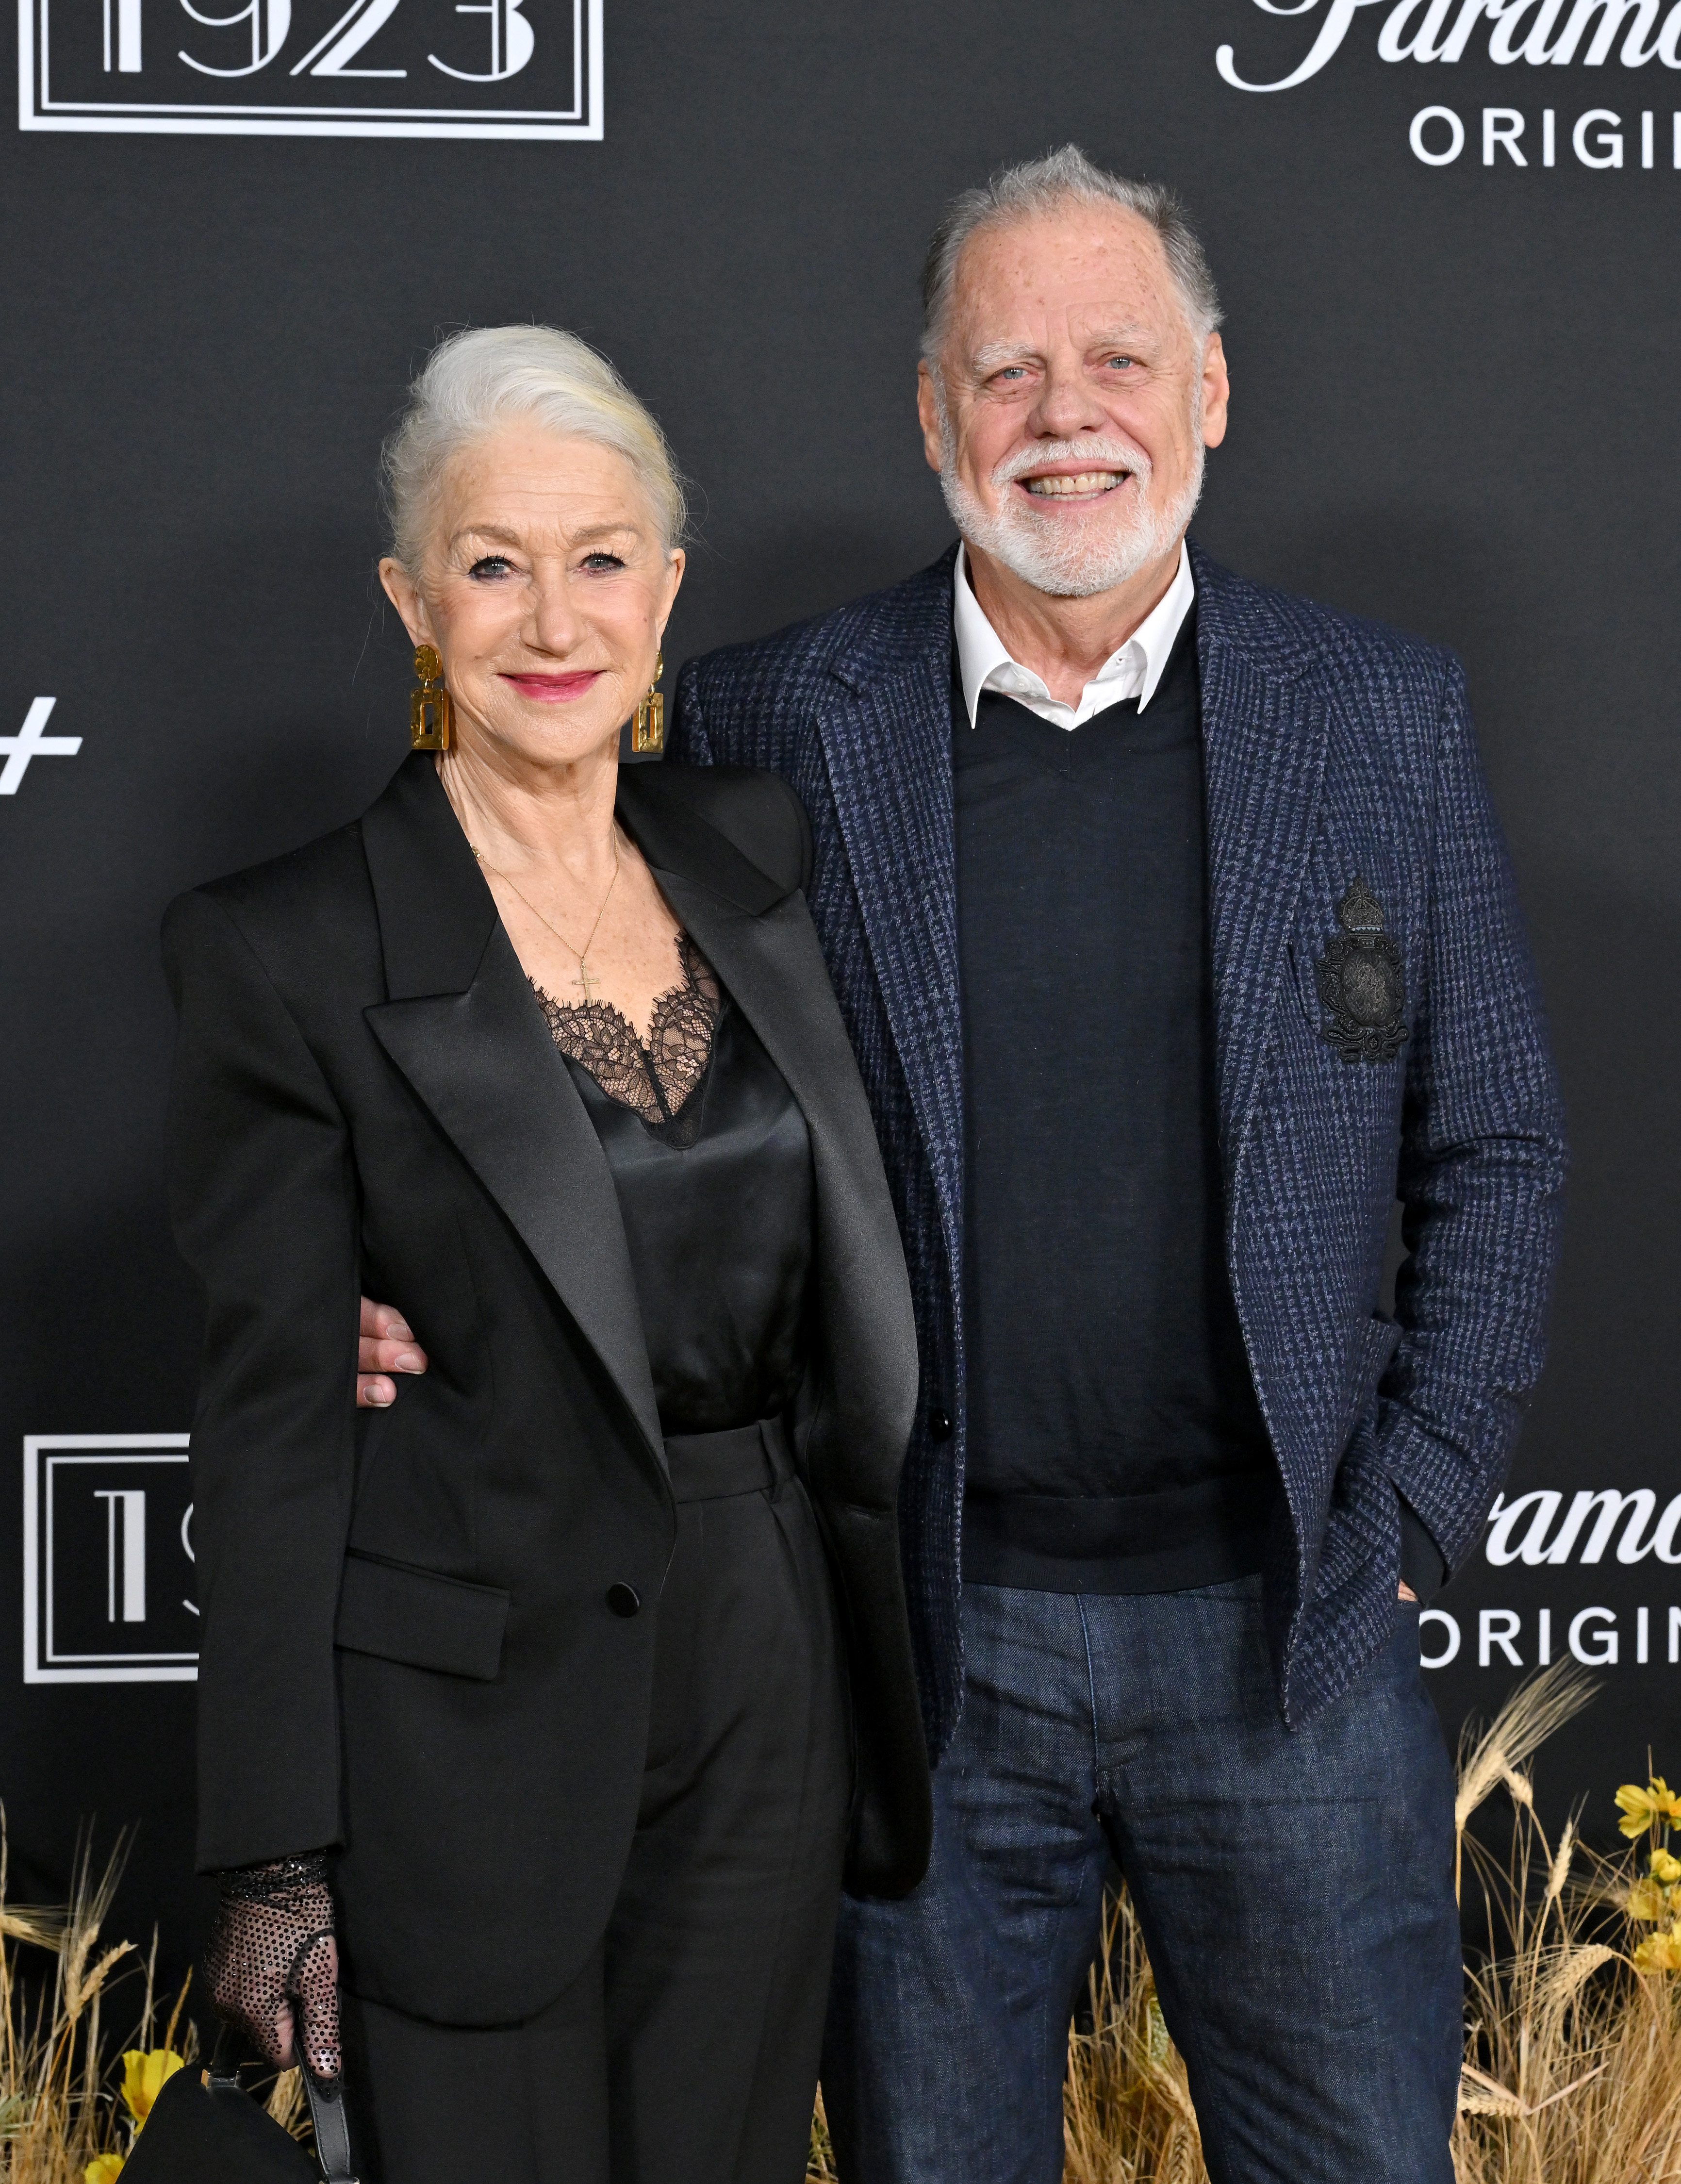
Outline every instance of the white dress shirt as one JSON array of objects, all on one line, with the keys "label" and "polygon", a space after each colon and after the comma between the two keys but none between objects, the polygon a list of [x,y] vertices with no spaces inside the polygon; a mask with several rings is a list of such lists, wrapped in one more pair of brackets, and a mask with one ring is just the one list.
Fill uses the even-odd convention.
[{"label": "white dress shirt", "polygon": [[960,679],[971,727],[982,690],[993,690],[1009,696],[1051,723],[1071,731],[1112,704],[1137,698],[1141,712],[1152,699],[1195,595],[1187,547],[1182,543],[1177,570],[1166,593],[1138,628],[1086,685],[1077,706],[1053,699],[1041,677],[1014,660],[978,603],[968,577],[966,548],[960,544],[955,568],[954,621]]}]

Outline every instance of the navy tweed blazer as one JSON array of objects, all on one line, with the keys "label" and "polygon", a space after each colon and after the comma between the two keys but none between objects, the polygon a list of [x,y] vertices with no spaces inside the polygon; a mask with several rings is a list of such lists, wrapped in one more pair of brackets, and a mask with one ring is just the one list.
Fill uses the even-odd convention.
[{"label": "navy tweed blazer", "polygon": [[[1394,1629],[1403,1496],[1453,1569],[1475,1545],[1539,1370],[1566,1161],[1561,1102],[1506,856],[1476,754],[1461,665],[1440,649],[1234,577],[1193,547],[1204,727],[1218,1091],[1229,1271],[1257,1392],[1287,1491],[1266,1555],[1267,1623],[1284,1718],[1299,1724],[1342,1692]],[[676,687],[671,757],[775,768],[793,784],[810,816],[815,855],[809,903],[865,1078],[905,1245],[918,1322],[922,1397],[900,1492],[901,1534],[931,1751],[943,1751],[961,1708],[960,1527],[965,1440],[964,1100],[950,753],[953,549],[927,571],[813,621],[687,664]],[[1356,876],[1374,893],[1403,959],[1408,1036],[1393,1060],[1345,1061],[1328,1039],[1315,971]],[[1400,1199],[1408,1247],[1392,1322],[1377,1312],[1393,1206]]]}]

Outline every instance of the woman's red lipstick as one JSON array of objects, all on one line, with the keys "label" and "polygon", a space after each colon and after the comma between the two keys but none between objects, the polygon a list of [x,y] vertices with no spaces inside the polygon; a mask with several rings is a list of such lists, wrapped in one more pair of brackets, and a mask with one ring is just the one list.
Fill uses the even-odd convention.
[{"label": "woman's red lipstick", "polygon": [[581,696],[590,688],[602,671],[583,671],[557,674],[506,674],[501,678],[511,683],[523,696],[542,702],[564,702]]}]

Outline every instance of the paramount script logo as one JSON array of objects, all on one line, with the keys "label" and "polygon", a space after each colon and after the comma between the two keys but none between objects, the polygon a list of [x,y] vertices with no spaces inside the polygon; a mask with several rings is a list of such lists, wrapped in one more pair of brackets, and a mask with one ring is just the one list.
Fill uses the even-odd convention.
[{"label": "paramount script logo", "polygon": [[1610,1489],[1576,1490],[1566,1507],[1565,1495],[1554,1490],[1532,1490],[1508,1503],[1502,1493],[1489,1512],[1486,1558],[1493,1565],[1561,1566],[1574,1558],[1582,1564],[1599,1563],[1616,1536],[1615,1559],[1623,1565],[1639,1563],[1650,1555],[1662,1563],[1681,1564],[1681,1494],[1675,1496],[1659,1512],[1657,1495],[1644,1488],[1625,1492]]},{"label": "paramount script logo", "polygon": [[601,139],[603,126],[602,0],[19,0],[19,126],[25,130],[219,134]]},{"label": "paramount script logo", "polygon": [[1315,16],[1315,34],[1305,57],[1275,81],[1254,81],[1239,73],[1233,46],[1221,45],[1215,58],[1221,77],[1233,88],[1256,93],[1290,91],[1322,72],[1341,50],[1361,9],[1387,7],[1378,36],[1377,53],[1384,62],[1458,63],[1475,42],[1486,38],[1488,58],[1496,64],[1604,66],[1615,51],[1623,67],[1638,70],[1657,59],[1667,69],[1681,69],[1681,0],[1330,0],[1320,14],[1321,0],[1254,0],[1266,14],[1281,17]]},{"label": "paramount script logo", "polygon": [[1659,1601],[1612,1605],[1580,1602],[1580,1592],[1566,1581],[1521,1580],[1514,1594],[1522,1606],[1427,1607],[1420,1613],[1421,1663],[1425,1669],[1442,1669],[1464,1656],[1466,1665],[1503,1674],[1549,1663],[1567,1656],[1593,1668],[1681,1668],[1681,1607],[1652,1565],[1681,1565],[1681,1493],[1663,1502],[1652,1489],[1533,1490],[1512,1498],[1497,1497],[1487,1519],[1486,1561],[1500,1569],[1516,1565],[1538,1568],[1603,1565],[1610,1554],[1619,1565],[1645,1564]]}]

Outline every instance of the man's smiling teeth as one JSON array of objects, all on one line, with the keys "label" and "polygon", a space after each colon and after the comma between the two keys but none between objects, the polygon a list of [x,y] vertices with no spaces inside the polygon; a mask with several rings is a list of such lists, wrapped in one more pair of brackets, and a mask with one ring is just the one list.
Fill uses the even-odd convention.
[{"label": "man's smiling teeth", "polygon": [[1030,477],[1023,482],[1028,492],[1044,497],[1070,497],[1100,493],[1114,488],[1128,474],[1106,471],[1074,475]]}]

